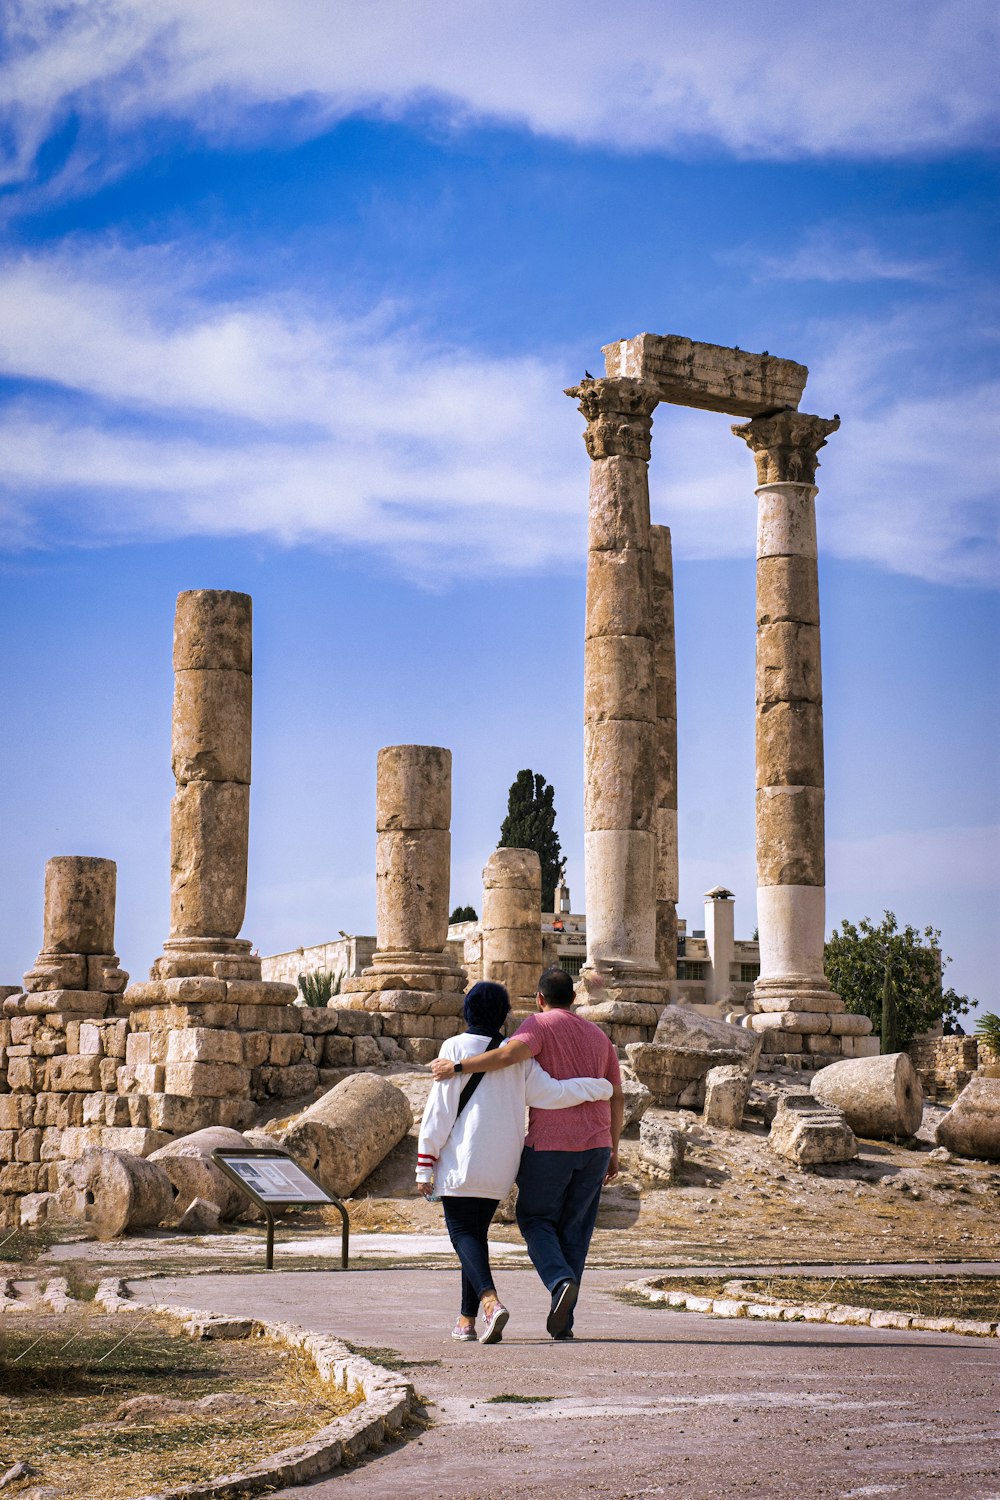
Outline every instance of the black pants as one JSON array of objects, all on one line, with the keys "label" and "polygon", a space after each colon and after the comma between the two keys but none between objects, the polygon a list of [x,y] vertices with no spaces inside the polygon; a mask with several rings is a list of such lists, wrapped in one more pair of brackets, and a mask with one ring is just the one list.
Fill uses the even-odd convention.
[{"label": "black pants", "polygon": [[495,1290],[490,1265],[487,1239],[488,1229],[500,1201],[474,1197],[444,1196],[442,1202],[448,1234],[462,1266],[462,1284],[461,1315],[474,1318],[478,1311],[482,1293]]}]

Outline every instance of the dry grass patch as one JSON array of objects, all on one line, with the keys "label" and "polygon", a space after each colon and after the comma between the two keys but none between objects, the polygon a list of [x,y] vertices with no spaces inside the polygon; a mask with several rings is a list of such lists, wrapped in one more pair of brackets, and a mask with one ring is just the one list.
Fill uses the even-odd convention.
[{"label": "dry grass patch", "polygon": [[8,1314],[0,1328],[0,1472],[23,1460],[41,1473],[10,1488],[11,1496],[42,1483],[67,1500],[118,1500],[243,1469],[303,1439],[358,1404],[358,1396],[333,1391],[320,1381],[309,1358],[266,1339],[192,1341],[151,1315],[108,1316],[86,1306],[58,1316]]}]

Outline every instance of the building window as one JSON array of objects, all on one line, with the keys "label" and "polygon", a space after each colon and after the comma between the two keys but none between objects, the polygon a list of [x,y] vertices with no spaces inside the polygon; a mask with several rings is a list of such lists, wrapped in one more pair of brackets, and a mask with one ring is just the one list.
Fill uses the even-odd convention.
[{"label": "building window", "polygon": [[580,974],[585,958],[581,955],[570,955],[560,954],[558,960],[559,966],[566,973],[575,978]]},{"label": "building window", "polygon": [[756,981],[760,973],[760,965],[751,963],[742,963],[740,966],[740,983],[752,983]]},{"label": "building window", "polygon": [[678,957],[684,957],[686,950],[686,935],[679,935],[677,939],[677,953]]},{"label": "building window", "polygon": [[706,963],[685,961],[677,963],[677,980],[685,980],[704,981],[705,975]]}]

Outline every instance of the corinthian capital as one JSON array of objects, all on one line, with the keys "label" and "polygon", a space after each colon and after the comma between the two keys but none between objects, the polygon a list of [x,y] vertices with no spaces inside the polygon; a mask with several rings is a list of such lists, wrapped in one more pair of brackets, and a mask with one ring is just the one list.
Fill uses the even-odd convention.
[{"label": "corinthian capital", "polygon": [[759,485],[783,482],[813,484],[818,463],[818,451],[825,443],[828,436],[840,427],[839,417],[826,419],[792,410],[786,410],[767,416],[756,417],[746,423],[733,425],[731,430],[737,436],[744,439],[754,454]]},{"label": "corinthian capital", "polygon": [[587,429],[584,436],[589,455],[594,460],[614,456],[636,457],[649,461],[651,417],[659,398],[655,390],[637,379],[625,378],[588,379],[564,392],[577,400],[580,410],[587,420]]}]

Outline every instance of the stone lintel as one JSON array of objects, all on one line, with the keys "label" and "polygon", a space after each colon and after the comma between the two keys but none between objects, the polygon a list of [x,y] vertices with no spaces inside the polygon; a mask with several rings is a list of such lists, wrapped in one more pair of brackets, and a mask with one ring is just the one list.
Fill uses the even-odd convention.
[{"label": "stone lintel", "polygon": [[681,336],[643,333],[631,339],[618,341],[603,348],[608,378],[629,378],[641,381],[656,390],[659,401],[729,414],[751,417],[799,406],[808,374],[807,367],[766,353],[756,354],[734,348],[697,342]]}]

